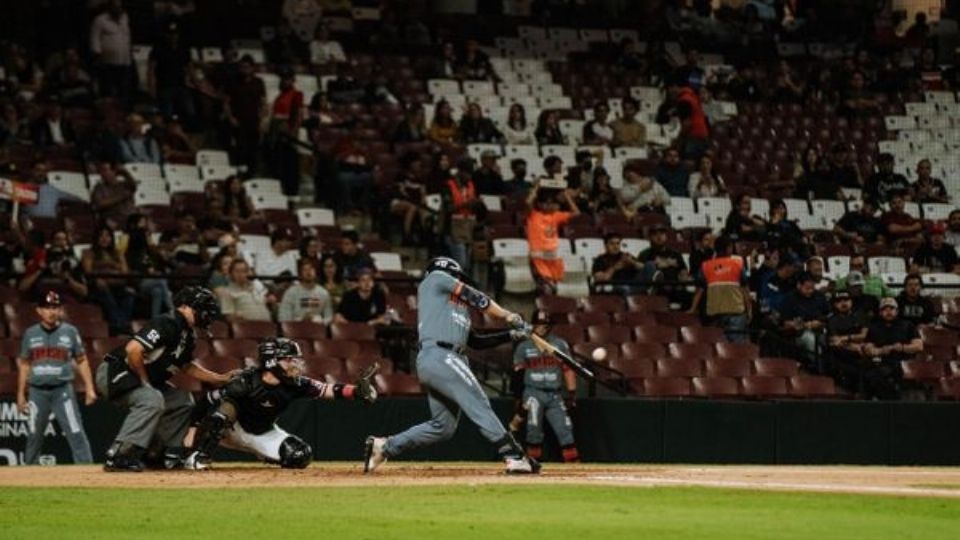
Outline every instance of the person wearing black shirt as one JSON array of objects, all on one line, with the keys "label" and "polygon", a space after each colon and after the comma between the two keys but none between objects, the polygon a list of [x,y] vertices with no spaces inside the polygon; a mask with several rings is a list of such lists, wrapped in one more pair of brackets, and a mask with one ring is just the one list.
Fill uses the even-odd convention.
[{"label": "person wearing black shirt", "polygon": [[788,219],[786,204],[782,200],[776,199],[770,203],[770,219],[766,227],[766,241],[768,246],[775,246],[780,248],[781,252],[789,251],[798,254],[805,255],[804,236],[801,230],[795,221]]},{"label": "person wearing black shirt", "polygon": [[736,240],[757,241],[762,241],[765,234],[767,223],[760,217],[756,215],[751,215],[752,205],[750,196],[746,194],[741,194],[736,200],[734,207],[731,211],[726,220],[724,230],[724,234]]},{"label": "person wearing black shirt", "polygon": [[714,244],[716,237],[712,230],[707,229],[696,233],[694,240],[694,244],[691,250],[689,260],[689,265],[695,279],[700,279],[701,267],[703,262],[714,257]]},{"label": "person wearing black shirt", "polygon": [[357,287],[345,293],[338,307],[337,312],[334,317],[334,322],[341,323],[349,322],[364,323],[371,325],[379,325],[388,324],[386,295],[382,289],[376,285],[372,269],[363,269],[358,272]]},{"label": "person wearing black shirt", "polygon": [[628,253],[622,251],[622,238],[618,235],[611,232],[604,236],[605,252],[594,258],[591,271],[594,280],[598,282],[611,281],[621,282],[616,285],[615,289],[625,295],[638,293],[637,287],[629,283],[638,280],[644,267],[643,263],[639,261]]},{"label": "person wearing black shirt", "polygon": [[832,147],[827,167],[826,176],[830,183],[835,186],[838,191],[841,188],[855,188],[859,189],[863,187],[860,175],[859,170],[848,162],[849,149],[844,143],[838,143]]},{"label": "person wearing black shirt", "polygon": [[878,172],[875,173],[868,179],[864,195],[867,198],[871,199],[878,204],[882,204],[890,202],[893,193],[906,191],[910,188],[910,184],[903,175],[894,172],[895,159],[893,155],[888,153],[883,153],[879,155],[877,162]]},{"label": "person wearing black shirt", "polygon": [[348,281],[355,281],[360,270],[376,268],[372,259],[367,253],[360,250],[358,245],[359,241],[359,235],[354,231],[348,231],[342,232],[340,243],[340,249],[334,253],[334,258],[344,277]]},{"label": "person wearing black shirt", "polygon": [[901,362],[923,351],[923,344],[915,326],[911,323],[898,317],[898,304],[894,298],[883,298],[880,303],[880,314],[878,319],[869,326],[863,349],[863,353],[867,363],[864,374],[864,389],[867,396],[882,399],[896,399],[899,395],[899,384],[902,378]]},{"label": "person wearing black shirt", "polygon": [[885,229],[881,221],[876,215],[876,205],[869,199],[864,199],[859,210],[847,212],[837,223],[833,230],[835,234],[845,240],[854,244],[873,243],[882,242]]},{"label": "person wearing black shirt", "polygon": [[867,320],[863,315],[853,311],[853,300],[848,291],[840,291],[835,293],[832,299],[833,311],[826,320],[827,343],[828,347],[826,351],[826,372],[835,378],[838,384],[850,391],[859,391],[860,382],[861,348],[867,333]]},{"label": "person wearing black shirt", "polygon": [[897,298],[901,319],[911,322],[915,325],[928,324],[933,323],[938,314],[933,301],[928,297],[920,295],[923,283],[920,274],[909,274],[904,281],[904,289]]},{"label": "person wearing black shirt", "polygon": [[162,113],[168,117],[176,112],[192,127],[195,116],[195,108],[192,95],[187,87],[187,81],[192,63],[189,48],[180,37],[176,23],[171,22],[166,29],[164,36],[151,51],[148,68],[148,91],[157,98]]},{"label": "person wearing black shirt", "polygon": [[656,225],[651,234],[651,246],[637,255],[637,260],[646,266],[645,273],[651,281],[658,281],[673,282],[674,284],[653,287],[653,293],[668,296],[672,302],[686,305],[691,298],[684,287],[675,284],[679,281],[689,281],[689,276],[686,264],[681,254],[667,245],[667,236],[669,229],[663,225]]},{"label": "person wearing black shirt", "polygon": [[955,271],[960,263],[956,249],[952,246],[945,243],[946,226],[941,223],[936,223],[930,228],[927,240],[913,253],[912,263],[917,271],[951,273]]},{"label": "person wearing black shirt", "polygon": [[499,170],[497,163],[497,152],[490,150],[486,150],[482,152],[480,160],[482,166],[473,174],[473,179],[477,193],[484,195],[503,195],[506,189],[503,178]]},{"label": "person wearing black shirt", "polygon": [[786,335],[793,335],[795,345],[800,349],[801,361],[809,367],[813,365],[816,359],[818,345],[822,340],[822,330],[825,326],[824,321],[829,312],[829,306],[825,295],[821,292],[816,290],[815,280],[811,274],[804,272],[798,277],[796,287],[792,292],[787,295],[780,307],[780,315],[781,327]]}]

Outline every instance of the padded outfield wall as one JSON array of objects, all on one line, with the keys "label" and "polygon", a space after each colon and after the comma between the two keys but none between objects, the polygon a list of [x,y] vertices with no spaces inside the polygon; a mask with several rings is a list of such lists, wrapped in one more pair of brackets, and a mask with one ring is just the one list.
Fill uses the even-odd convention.
[{"label": "padded outfield wall", "polygon": [[[931,403],[831,401],[784,401],[776,402],[640,400],[634,399],[582,399],[573,414],[580,452],[585,461],[663,463],[960,465],[960,403]],[[285,413],[280,425],[311,443],[317,460],[358,460],[366,435],[396,432],[429,416],[425,398],[392,398],[367,407],[353,402],[298,402]],[[465,418],[453,440],[403,456],[412,460],[494,460],[493,450]],[[26,417],[17,413],[13,399],[0,397],[0,465],[21,463],[27,430]],[[100,402],[81,410],[96,460],[100,460],[119,425],[120,411],[108,403]],[[70,451],[58,428],[49,428],[43,459],[49,463],[70,463]],[[513,409],[512,399],[493,399],[499,417],[507,420]],[[547,458],[555,461],[560,453],[548,434]],[[221,459],[237,459],[241,455],[224,453]]]}]

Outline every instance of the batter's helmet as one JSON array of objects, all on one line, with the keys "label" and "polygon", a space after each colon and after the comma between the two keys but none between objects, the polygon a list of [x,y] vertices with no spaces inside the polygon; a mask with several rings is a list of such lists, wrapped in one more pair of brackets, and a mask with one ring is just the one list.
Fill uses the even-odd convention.
[{"label": "batter's helmet", "polygon": [[437,257],[432,259],[428,265],[426,271],[428,274],[435,271],[439,271],[444,272],[459,279],[463,277],[463,270],[461,265],[454,259],[447,257]]},{"label": "batter's helmet", "polygon": [[303,361],[301,348],[297,342],[287,338],[266,338],[258,345],[258,361],[260,369],[271,372],[275,376],[284,381],[289,381],[292,379],[288,375],[285,367],[280,364],[281,360],[291,360],[300,364],[301,370]]},{"label": "batter's helmet", "polygon": [[173,299],[174,307],[187,306],[194,310],[195,317],[194,322],[198,328],[205,329],[216,320],[222,318],[222,316],[219,304],[213,292],[206,288],[201,286],[189,286],[177,292]]}]

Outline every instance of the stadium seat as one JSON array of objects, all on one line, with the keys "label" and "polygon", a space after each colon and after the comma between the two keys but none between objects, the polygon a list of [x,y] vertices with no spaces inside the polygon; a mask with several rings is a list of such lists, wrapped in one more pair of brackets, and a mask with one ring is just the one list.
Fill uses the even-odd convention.
[{"label": "stadium seat", "polygon": [[598,311],[608,313],[614,313],[624,310],[623,300],[621,297],[613,295],[593,295],[581,299],[581,304],[584,310],[588,312]]},{"label": "stadium seat", "polygon": [[703,372],[702,360],[696,358],[661,358],[656,361],[656,372],[658,377],[694,377],[701,376]]},{"label": "stadium seat", "polygon": [[627,297],[627,303],[630,311],[649,312],[663,312],[669,310],[669,300],[663,296],[636,295]]},{"label": "stadium seat", "polygon": [[108,325],[104,320],[73,320],[72,323],[77,329],[81,336],[85,338],[106,338],[110,336]]},{"label": "stadium seat", "polygon": [[602,325],[592,325],[587,327],[587,331],[588,341],[599,343],[611,343],[620,344],[632,341],[630,328],[623,326],[614,326],[607,324]]},{"label": "stadium seat", "polygon": [[810,398],[832,398],[837,396],[837,391],[835,383],[832,378],[823,376],[809,376],[800,375],[789,378],[789,384],[790,394],[797,397]]},{"label": "stadium seat", "polygon": [[757,358],[753,360],[755,374],[759,376],[778,377],[791,377],[797,375],[799,370],[799,365],[795,360],[788,358],[768,358]]},{"label": "stadium seat", "polygon": [[740,395],[740,390],[738,380],[732,377],[709,376],[705,377],[694,377],[692,380],[693,394],[700,397],[704,397],[712,399],[735,398]]},{"label": "stadium seat", "polygon": [[273,337],[277,335],[277,328],[274,323],[267,321],[253,321],[239,320],[231,323],[231,329],[232,335],[236,338],[257,340],[269,337]]},{"label": "stadium seat", "polygon": [[717,356],[723,358],[742,358],[748,360],[752,360],[759,357],[759,347],[751,343],[733,343],[721,342],[716,344]]},{"label": "stadium seat", "polygon": [[946,362],[931,360],[903,360],[901,364],[904,380],[912,380],[922,382],[935,382],[946,375]]},{"label": "stadium seat", "polygon": [[551,332],[566,341],[571,347],[575,345],[586,341],[585,330],[583,326],[578,324],[558,324],[552,327]]},{"label": "stadium seat", "polygon": [[349,323],[335,323],[330,325],[330,332],[332,340],[376,340],[376,331],[374,327],[364,323]]},{"label": "stadium seat", "polygon": [[726,338],[722,329],[714,327],[700,326],[688,326],[680,329],[680,333],[685,343],[717,343],[726,342]]},{"label": "stadium seat", "polygon": [[91,340],[91,345],[87,351],[88,357],[93,356],[101,358],[108,353],[119,347],[126,346],[130,339],[126,337],[106,337],[104,338],[98,338]]},{"label": "stadium seat", "polygon": [[593,351],[599,348],[603,348],[607,350],[607,355],[603,363],[608,363],[620,359],[621,355],[620,348],[614,343],[585,342],[572,346],[573,352],[586,358],[592,358]]},{"label": "stadium seat", "polygon": [[244,358],[257,358],[257,341],[250,339],[214,339],[212,343],[215,355],[230,357],[241,359]]},{"label": "stadium seat", "polygon": [[651,342],[628,342],[620,345],[622,356],[624,360],[654,360],[665,357],[667,353],[663,344]]},{"label": "stadium seat", "polygon": [[671,357],[676,358],[689,358],[710,359],[716,356],[714,348],[710,344],[704,343],[670,343],[668,349]]},{"label": "stadium seat", "polygon": [[663,326],[639,326],[634,329],[635,336],[637,342],[654,343],[666,344],[677,341],[677,333],[675,328]]},{"label": "stadium seat", "polygon": [[305,357],[305,374],[309,377],[323,381],[329,382],[345,380],[347,374],[342,358],[329,357],[312,354]]},{"label": "stadium seat", "polygon": [[320,323],[305,321],[288,321],[280,323],[281,331],[283,336],[291,338],[313,339],[325,339],[327,336],[327,329],[325,325]]},{"label": "stadium seat", "polygon": [[743,377],[750,376],[752,372],[753,364],[749,359],[735,358],[708,358],[705,362],[705,374],[710,377]]},{"label": "stadium seat", "polygon": [[658,325],[654,313],[631,311],[613,313],[614,321],[619,324],[634,327],[649,325]]},{"label": "stadium seat", "polygon": [[675,311],[663,311],[655,313],[656,320],[659,325],[673,327],[696,326],[700,326],[700,319],[697,314]]},{"label": "stadium seat", "polygon": [[925,346],[941,346],[955,348],[960,344],[960,337],[957,332],[950,330],[928,326],[925,326],[918,329]]},{"label": "stadium seat", "polygon": [[243,358],[214,355],[210,355],[198,360],[198,363],[205,368],[216,373],[227,373],[235,369],[239,369],[244,367],[244,363]]},{"label": "stadium seat", "polygon": [[393,363],[388,359],[377,356],[358,356],[354,358],[348,358],[345,362],[348,380],[354,380],[360,375],[362,371],[375,363],[379,365],[378,373],[390,374],[394,373]]},{"label": "stadium seat", "polygon": [[581,312],[576,311],[567,313],[566,322],[579,324],[586,327],[596,325],[605,325],[609,326],[611,322],[611,317],[609,313],[603,312]]},{"label": "stadium seat", "polygon": [[741,378],[742,390],[742,394],[746,396],[764,399],[771,398],[786,397],[788,393],[787,379],[784,377],[760,376],[750,376]]},{"label": "stadium seat", "polygon": [[629,359],[622,357],[610,363],[609,367],[618,371],[625,377],[629,379],[654,377],[654,361],[644,358]]},{"label": "stadium seat", "polygon": [[691,395],[691,384],[690,379],[682,377],[657,377],[655,378],[646,378],[642,380],[642,385],[638,387],[634,381],[632,381],[633,386],[643,395],[649,397],[687,397]]},{"label": "stadium seat", "polygon": [[360,347],[358,343],[354,341],[336,339],[332,340],[314,340],[313,346],[315,356],[332,357],[346,359],[357,357],[360,352]]},{"label": "stadium seat", "polygon": [[406,396],[423,395],[423,390],[418,379],[412,375],[401,373],[395,373],[391,374],[377,374],[376,381],[385,394],[393,396]]}]

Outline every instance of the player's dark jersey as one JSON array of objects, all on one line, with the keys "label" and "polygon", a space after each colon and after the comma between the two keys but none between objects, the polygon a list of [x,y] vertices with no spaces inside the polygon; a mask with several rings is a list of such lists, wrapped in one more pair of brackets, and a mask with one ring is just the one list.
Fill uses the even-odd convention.
[{"label": "player's dark jersey", "polygon": [[[183,367],[193,360],[195,341],[194,331],[179,311],[154,318],[131,338],[144,346],[144,362],[150,384],[157,388],[161,387]],[[116,348],[107,355],[109,359],[114,359],[109,374],[112,387],[117,384],[122,388],[128,386],[134,387],[139,386],[139,380],[126,363],[126,344]],[[127,375],[121,373],[125,368]],[[123,380],[132,378],[132,382]]]},{"label": "player's dark jersey", "polygon": [[214,404],[222,400],[231,402],[237,408],[239,425],[247,432],[253,434],[260,434],[271,430],[277,418],[288,406],[291,402],[299,398],[319,398],[326,387],[326,383],[305,377],[300,377],[289,383],[282,383],[278,385],[270,385],[263,382],[261,369],[249,368],[232,378],[230,382],[222,388],[208,392],[206,396],[208,404]]}]

